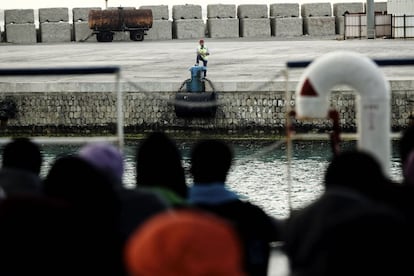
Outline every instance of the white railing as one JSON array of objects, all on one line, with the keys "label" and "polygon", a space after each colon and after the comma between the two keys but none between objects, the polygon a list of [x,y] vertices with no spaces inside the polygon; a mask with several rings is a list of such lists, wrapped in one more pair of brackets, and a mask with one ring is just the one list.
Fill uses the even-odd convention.
[{"label": "white railing", "polygon": [[[102,136],[62,137],[41,137],[37,136],[29,137],[33,140],[40,143],[67,144],[82,143],[102,141],[108,141],[117,143],[120,149],[123,149],[124,143],[123,98],[120,79],[121,79],[120,68],[115,66],[110,67],[88,67],[44,68],[20,68],[0,69],[0,77],[38,76],[74,75],[102,75],[109,74],[115,76],[115,85],[114,89],[116,93],[117,124],[116,135]],[[0,138],[0,143],[6,143],[12,138],[6,137]]]}]

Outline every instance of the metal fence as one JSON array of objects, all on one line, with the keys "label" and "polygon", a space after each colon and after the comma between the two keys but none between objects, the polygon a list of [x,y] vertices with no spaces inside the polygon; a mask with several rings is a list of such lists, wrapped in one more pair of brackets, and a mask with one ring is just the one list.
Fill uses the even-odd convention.
[{"label": "metal fence", "polygon": [[395,38],[414,38],[414,15],[407,15],[395,16],[395,14],[392,18],[392,37]]},{"label": "metal fence", "polygon": [[[366,14],[359,13],[357,14],[345,14],[344,27],[344,39],[351,38],[363,38],[367,37],[367,18]],[[375,37],[393,38],[393,15],[375,14]]]}]

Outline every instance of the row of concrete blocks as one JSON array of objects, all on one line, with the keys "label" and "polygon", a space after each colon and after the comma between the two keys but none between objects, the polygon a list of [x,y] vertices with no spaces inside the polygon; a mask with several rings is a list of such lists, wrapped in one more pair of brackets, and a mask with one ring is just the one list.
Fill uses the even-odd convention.
[{"label": "row of concrete blocks", "polygon": [[[332,8],[330,3],[314,3],[302,4],[299,8],[299,4],[291,3],[270,4],[268,10],[268,5],[264,4],[244,4],[237,6],[237,18],[256,18],[279,17],[299,17],[299,10],[302,17],[321,16],[332,16]],[[42,8],[38,10],[39,16],[38,20],[40,23],[49,22],[69,22],[69,8]],[[200,5],[185,4],[187,5],[173,5],[172,20],[187,19],[202,19],[202,9]],[[13,24],[34,23],[34,9],[5,10],[5,24]],[[211,4],[207,6],[207,18],[236,18],[236,5],[230,4]],[[353,3],[337,3],[333,5],[333,16],[341,15],[346,11],[353,13],[359,13],[365,10],[363,1]],[[153,20],[169,20],[169,10],[167,5],[154,5],[152,6],[140,6],[139,9],[151,9],[153,13]],[[87,21],[89,10],[94,9],[102,9],[98,7],[92,7],[88,8],[72,8],[73,21]],[[386,11],[387,2],[375,2],[375,11]],[[135,9],[135,7],[126,7],[126,9]],[[117,7],[111,7],[108,9],[117,9]]]},{"label": "row of concrete blocks", "polygon": [[[299,10],[302,17],[311,17],[332,16],[332,9],[330,3],[314,3],[302,4],[299,9],[299,4],[269,4],[269,13],[267,4],[245,4],[237,6],[237,18],[248,18],[252,19],[274,17],[299,17]],[[39,23],[52,22],[69,22],[69,8],[43,8],[39,10]],[[173,20],[188,19],[202,19],[202,9],[200,5],[185,4],[187,5],[177,5],[173,6],[172,14]],[[17,10],[5,10],[5,24],[17,24],[34,23],[34,9],[19,9]],[[207,6],[207,19],[214,18],[218,19],[225,18],[236,18],[236,5],[228,4],[211,4]],[[352,13],[363,13],[365,9],[364,3],[337,3],[333,5],[333,16],[342,16],[345,12]],[[155,5],[153,6],[141,6],[140,9],[151,9],[152,11],[154,20],[169,20],[169,11],[167,5]],[[72,8],[73,22],[83,21],[87,21],[90,9],[102,9],[98,7],[92,7],[88,8]],[[375,2],[375,12],[386,12],[387,6],[387,2]],[[135,9],[135,7],[126,7],[126,9]]]},{"label": "row of concrete blocks", "polygon": [[[152,29],[148,31],[146,39],[152,40],[185,39],[197,38],[207,36],[214,38],[255,37],[278,36],[282,37],[308,35],[322,36],[338,34],[343,34],[343,16],[344,12],[357,13],[364,11],[363,3],[340,3],[334,4],[334,17],[331,16],[331,5],[328,3],[302,4],[301,9],[302,18],[299,18],[299,4],[270,4],[270,11],[271,18],[267,18],[267,5],[239,5],[237,9],[237,15],[239,19],[234,18],[236,11],[236,5],[207,5],[208,14],[207,25],[201,18],[201,5],[179,5],[173,6],[173,22],[168,20],[168,6],[164,5],[154,6],[143,6],[139,8],[152,9],[154,21]],[[34,23],[34,10],[5,10],[5,24],[6,42],[17,43],[34,43],[38,40],[42,42],[59,42],[80,41],[92,34],[87,22],[90,9],[101,9],[100,8],[73,8],[73,28],[69,21],[68,8],[61,8],[39,9],[39,19],[40,25],[38,37]],[[116,33],[114,40],[129,40],[129,33]],[[383,5],[375,9],[384,8]]]},{"label": "row of concrete blocks", "polygon": [[[161,40],[203,38],[201,37],[220,38],[253,37],[292,37],[305,35],[324,36],[335,35],[335,17],[322,17],[296,18],[292,17],[290,18],[273,18],[251,19],[247,18],[239,19],[207,19],[206,25],[202,19],[191,19],[171,21],[169,20],[154,20],[152,28],[147,33],[146,40]],[[23,44],[32,44],[38,41],[46,43],[62,42],[81,41],[88,37],[91,33],[87,22],[75,22],[72,29],[72,25],[68,22],[62,22],[56,23],[46,22],[40,24],[39,33],[38,35],[35,24],[8,24],[5,28],[6,37],[5,41],[10,43]],[[114,38],[115,41],[130,40],[128,32],[116,32]],[[87,41],[96,41],[96,37],[92,36]]]}]

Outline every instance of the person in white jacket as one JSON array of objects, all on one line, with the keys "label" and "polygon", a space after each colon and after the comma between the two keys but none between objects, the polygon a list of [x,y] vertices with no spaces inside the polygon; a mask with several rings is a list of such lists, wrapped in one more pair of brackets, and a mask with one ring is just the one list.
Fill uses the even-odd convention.
[{"label": "person in white jacket", "polygon": [[197,48],[196,55],[197,53],[196,60],[196,65],[199,65],[200,59],[203,63],[203,67],[207,67],[208,57],[210,54],[208,48],[205,46],[203,38],[199,40],[199,45]]}]

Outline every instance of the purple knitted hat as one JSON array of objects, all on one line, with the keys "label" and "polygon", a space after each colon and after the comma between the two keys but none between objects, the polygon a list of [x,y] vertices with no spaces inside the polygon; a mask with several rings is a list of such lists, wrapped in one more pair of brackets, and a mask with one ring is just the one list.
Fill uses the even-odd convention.
[{"label": "purple knitted hat", "polygon": [[120,150],[113,145],[109,143],[105,142],[98,142],[94,143],[88,144],[82,147],[79,152],[79,156],[92,164],[99,169],[113,176],[116,181],[119,181],[121,184],[124,170],[124,163],[123,156]]}]

